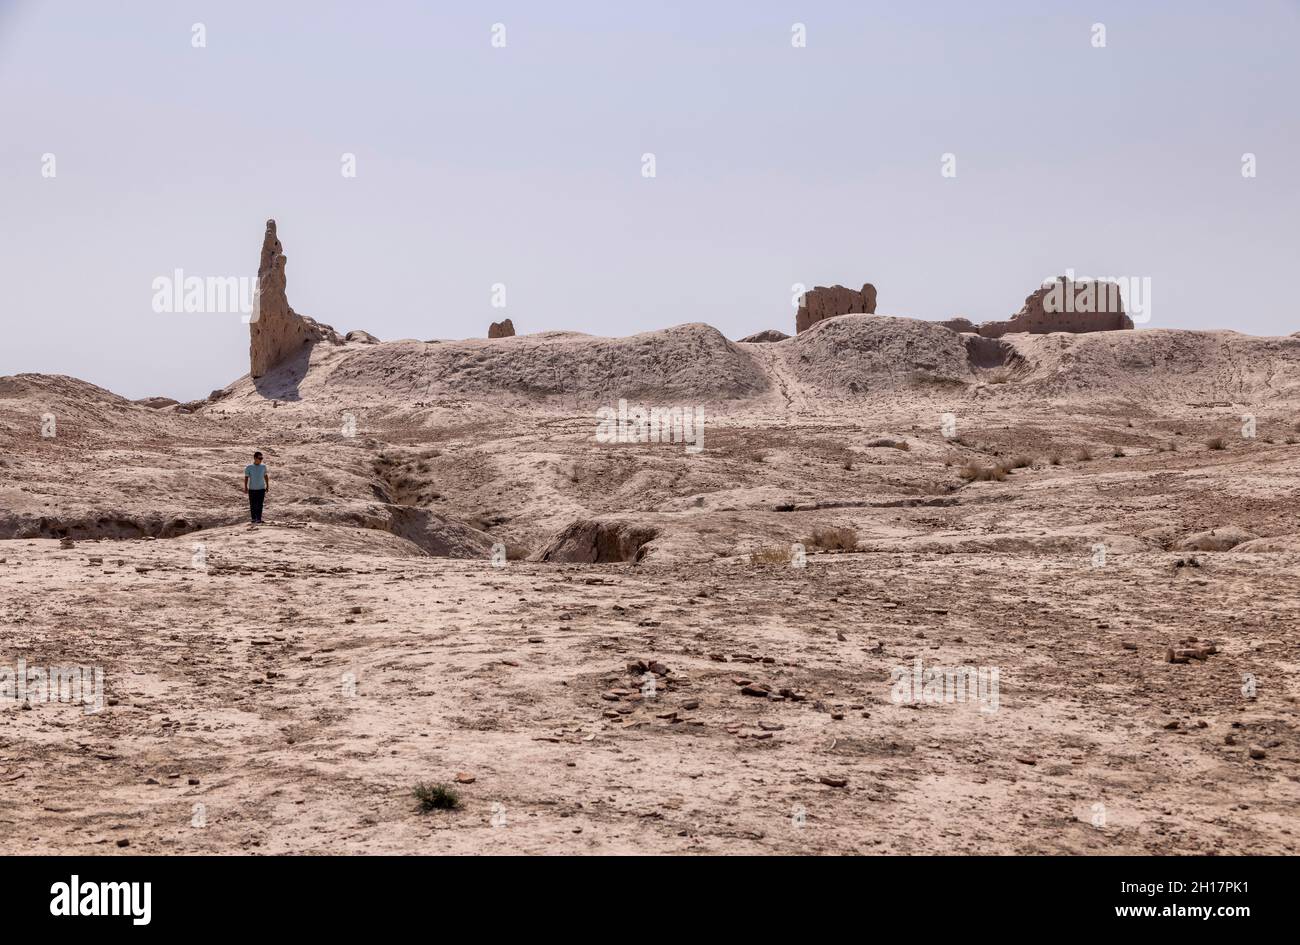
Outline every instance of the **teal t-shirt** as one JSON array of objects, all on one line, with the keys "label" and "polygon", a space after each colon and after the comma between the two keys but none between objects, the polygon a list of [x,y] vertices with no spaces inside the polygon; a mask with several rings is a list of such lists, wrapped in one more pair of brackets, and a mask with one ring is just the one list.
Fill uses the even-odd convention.
[{"label": "teal t-shirt", "polygon": [[251,490],[262,490],[266,488],[266,476],[267,468],[265,464],[251,464],[245,467],[245,474],[249,480],[248,488]]}]

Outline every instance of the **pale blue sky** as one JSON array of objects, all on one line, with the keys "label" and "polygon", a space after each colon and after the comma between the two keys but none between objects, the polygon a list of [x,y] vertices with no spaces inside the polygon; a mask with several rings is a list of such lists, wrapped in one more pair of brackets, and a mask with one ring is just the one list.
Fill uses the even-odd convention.
[{"label": "pale blue sky", "polygon": [[[236,314],[156,314],[151,306],[155,276],[253,276],[265,218],[278,219],[294,309],[345,330],[361,327],[385,339],[483,337],[489,321],[509,315],[521,333],[558,328],[618,335],[703,320],[733,338],[772,326],[792,331],[791,284],[876,283],[881,312],[929,318],[1007,318],[1039,280],[1058,272],[1152,279],[1151,327],[1228,328],[1264,335],[1300,330],[1294,293],[1300,211],[1300,5],[1294,0],[1237,2],[810,2],[502,3],[0,2],[0,271],[6,290],[0,374],[34,371],[77,375],[128,396],[200,397],[247,371],[247,329]],[[1242,152],[1257,154],[1258,177],[1241,177]],[[506,283],[508,308],[491,308],[491,286]],[[355,180],[339,173],[344,151],[358,156]],[[807,24],[807,48],[790,46],[793,23]],[[940,176],[943,153],[956,154],[957,178]],[[656,178],[641,177],[642,153],[656,154]],[[191,46],[193,23],[206,25],[206,49]],[[55,154],[57,177],[42,178],[42,154]],[[1106,49],[1090,45],[1095,22],[1106,25]],[[506,48],[490,45],[495,22],[506,24]]]}]

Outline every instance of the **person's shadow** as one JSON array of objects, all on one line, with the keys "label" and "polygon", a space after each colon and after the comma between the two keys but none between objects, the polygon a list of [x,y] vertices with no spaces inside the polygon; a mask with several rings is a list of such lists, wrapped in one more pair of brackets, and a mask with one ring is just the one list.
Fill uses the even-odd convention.
[{"label": "person's shadow", "polygon": [[307,371],[313,346],[313,342],[305,342],[297,353],[286,359],[265,375],[252,379],[256,390],[267,399],[287,401],[300,401],[299,386]]}]

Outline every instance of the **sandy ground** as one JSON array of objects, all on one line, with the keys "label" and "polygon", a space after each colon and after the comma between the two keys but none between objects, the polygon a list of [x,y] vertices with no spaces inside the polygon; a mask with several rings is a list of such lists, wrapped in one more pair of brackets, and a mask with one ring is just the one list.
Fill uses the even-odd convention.
[{"label": "sandy ground", "polygon": [[[192,416],[147,409],[70,380],[23,376],[0,383],[0,665],[101,667],[103,709],[53,701],[0,702],[0,847],[4,852],[401,853],[1296,853],[1299,825],[1300,457],[1293,404],[1266,391],[1222,399],[1049,399],[1028,380],[973,377],[955,394],[901,387],[857,400],[828,401],[774,345],[729,354],[762,378],[763,395],[720,406],[698,457],[673,444],[594,444],[588,405],[395,400],[384,410],[382,387],[334,390],[310,373],[297,402],[261,397],[248,383]],[[633,522],[656,531],[640,561],[587,564],[526,560],[573,520]],[[430,558],[423,536],[395,529],[394,509],[429,509],[511,547],[510,560]],[[245,526],[238,478],[250,443],[267,449],[274,480],[266,527]],[[897,686],[921,670],[969,666],[997,686],[941,703]],[[1190,534],[1232,527],[1259,538],[1223,551],[1179,551]],[[454,784],[461,809],[421,813],[412,792],[418,782]],[[968,482],[958,472],[1021,454],[1033,461],[1000,481]],[[1191,639],[1217,647],[1208,658],[1170,664],[1166,650]],[[833,551],[810,539],[819,528],[848,528],[855,551]],[[361,402],[358,436],[339,436],[338,416]],[[1237,432],[1246,409],[1259,417],[1255,439]],[[58,436],[36,434],[43,413],[58,415]],[[945,411],[957,414],[957,439],[938,429]],[[795,541],[806,545],[806,567],[792,565]],[[1275,386],[1278,371],[1251,364]]]},{"label": "sandy ground", "polygon": [[[81,543],[65,551],[53,540],[10,543],[0,572],[7,638],[23,653],[105,666],[107,703],[101,713],[53,703],[0,714],[1,814],[7,852],[98,852],[127,839],[133,852],[671,852],[1294,853],[1297,801],[1295,581],[1247,556],[1215,555],[1199,569],[1173,568],[1170,554],[1120,555],[1099,569],[1080,559],[997,555],[814,554],[805,570],[724,562],[708,567],[557,566],[331,554],[329,529],[316,526],[225,529],[205,536],[206,568],[195,568],[190,540]],[[920,658],[925,666],[998,666],[998,711],[981,713],[979,704],[895,704],[890,673]],[[450,781],[463,772],[463,810],[420,815],[410,793],[417,780]],[[1181,666],[1165,662],[1166,644],[1190,635],[1215,637],[1222,653]],[[658,659],[669,671],[646,698],[627,664]],[[777,702],[741,693],[743,679],[802,696]],[[1240,693],[1245,673],[1261,680],[1254,700]]]}]

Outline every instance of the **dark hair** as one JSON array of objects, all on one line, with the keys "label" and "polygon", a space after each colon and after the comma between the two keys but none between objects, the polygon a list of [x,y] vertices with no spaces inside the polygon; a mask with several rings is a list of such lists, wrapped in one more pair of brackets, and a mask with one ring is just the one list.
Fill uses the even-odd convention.
[{"label": "dark hair", "polygon": [[263,455],[260,451],[256,451],[253,455],[254,459]]}]

